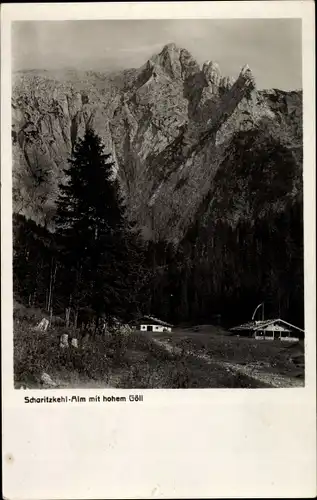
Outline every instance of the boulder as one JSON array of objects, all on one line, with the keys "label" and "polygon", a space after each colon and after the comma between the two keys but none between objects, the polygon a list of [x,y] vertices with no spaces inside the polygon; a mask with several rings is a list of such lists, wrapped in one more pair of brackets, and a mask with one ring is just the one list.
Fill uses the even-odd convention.
[{"label": "boulder", "polygon": [[75,348],[78,348],[78,339],[76,338],[72,338],[71,341],[71,346]]},{"label": "boulder", "polygon": [[68,334],[62,334],[60,340],[60,347],[63,348],[69,347],[68,340]]},{"label": "boulder", "polygon": [[47,373],[43,372],[41,376],[41,383],[48,386],[52,386],[52,387],[57,385]]},{"label": "boulder", "polygon": [[45,318],[44,317],[36,327],[35,330],[40,331],[46,332],[48,328],[49,324],[49,320]]}]

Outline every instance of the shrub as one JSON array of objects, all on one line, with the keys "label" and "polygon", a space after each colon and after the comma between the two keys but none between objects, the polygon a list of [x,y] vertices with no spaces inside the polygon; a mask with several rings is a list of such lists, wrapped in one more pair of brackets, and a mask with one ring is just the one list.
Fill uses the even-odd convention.
[{"label": "shrub", "polygon": [[27,307],[23,305],[16,302],[14,303],[13,314],[13,318],[18,322],[24,322],[24,321],[35,324],[40,322],[42,318],[46,318],[49,319],[49,315],[45,313],[42,312],[41,309],[36,308],[32,307]]},{"label": "shrub", "polygon": [[125,365],[124,355],[127,349],[127,341],[128,337],[119,333],[109,335],[105,338],[99,337],[90,342],[85,343],[79,342],[79,348],[73,348],[70,344],[69,348],[60,348],[60,338],[62,334],[68,334],[70,339],[79,334],[64,327],[51,328],[45,333],[34,330],[28,322],[24,321],[23,323],[15,324],[14,341],[14,364],[15,382],[34,385],[40,378],[42,371],[46,372],[53,376],[58,373],[65,374],[76,371],[80,376],[95,380],[106,380],[112,368]]}]

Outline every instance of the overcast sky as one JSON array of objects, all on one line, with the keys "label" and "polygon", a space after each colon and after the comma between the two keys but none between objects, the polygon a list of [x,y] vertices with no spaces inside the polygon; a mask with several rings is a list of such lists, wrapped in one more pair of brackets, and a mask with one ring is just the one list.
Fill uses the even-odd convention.
[{"label": "overcast sky", "polygon": [[12,29],[13,70],[28,69],[62,69],[69,68],[104,71],[141,66],[152,55],[160,51],[166,43],[173,42],[190,51],[200,64],[207,60],[218,62],[224,76],[236,77],[243,65],[247,63],[253,71],[259,89],[264,88],[297,89],[302,88],[301,71],[301,21],[295,19],[215,20],[151,20],[129,21],[42,21],[14,22]]}]

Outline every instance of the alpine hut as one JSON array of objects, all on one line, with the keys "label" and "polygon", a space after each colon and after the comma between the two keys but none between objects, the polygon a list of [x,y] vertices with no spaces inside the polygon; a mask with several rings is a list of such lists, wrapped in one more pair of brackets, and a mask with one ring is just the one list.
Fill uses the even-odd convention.
[{"label": "alpine hut", "polygon": [[277,319],[255,321],[251,321],[232,328],[229,330],[232,332],[244,336],[252,337],[258,340],[278,340],[286,342],[295,342],[304,337],[304,330],[279,318]]},{"label": "alpine hut", "polygon": [[172,330],[173,325],[170,324],[164,321],[157,318],[155,318],[151,316],[144,316],[138,321],[137,326],[137,328],[142,331],[164,332],[171,332]]}]

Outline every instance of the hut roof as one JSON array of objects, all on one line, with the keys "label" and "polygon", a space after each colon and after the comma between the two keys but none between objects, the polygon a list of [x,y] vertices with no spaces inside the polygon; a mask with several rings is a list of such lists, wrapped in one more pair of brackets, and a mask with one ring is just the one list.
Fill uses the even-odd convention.
[{"label": "hut roof", "polygon": [[139,321],[141,321],[143,320],[147,322],[150,322],[150,324],[157,324],[163,326],[171,327],[174,326],[164,321],[154,317],[145,315],[147,316],[145,316],[141,317]]},{"label": "hut roof", "polygon": [[304,333],[304,330],[281,319],[277,317],[277,319],[264,320],[258,321],[253,321],[245,323],[235,327],[231,328],[230,331],[244,331],[251,330],[256,331],[263,330],[270,331],[277,330],[290,332],[294,329]]}]

